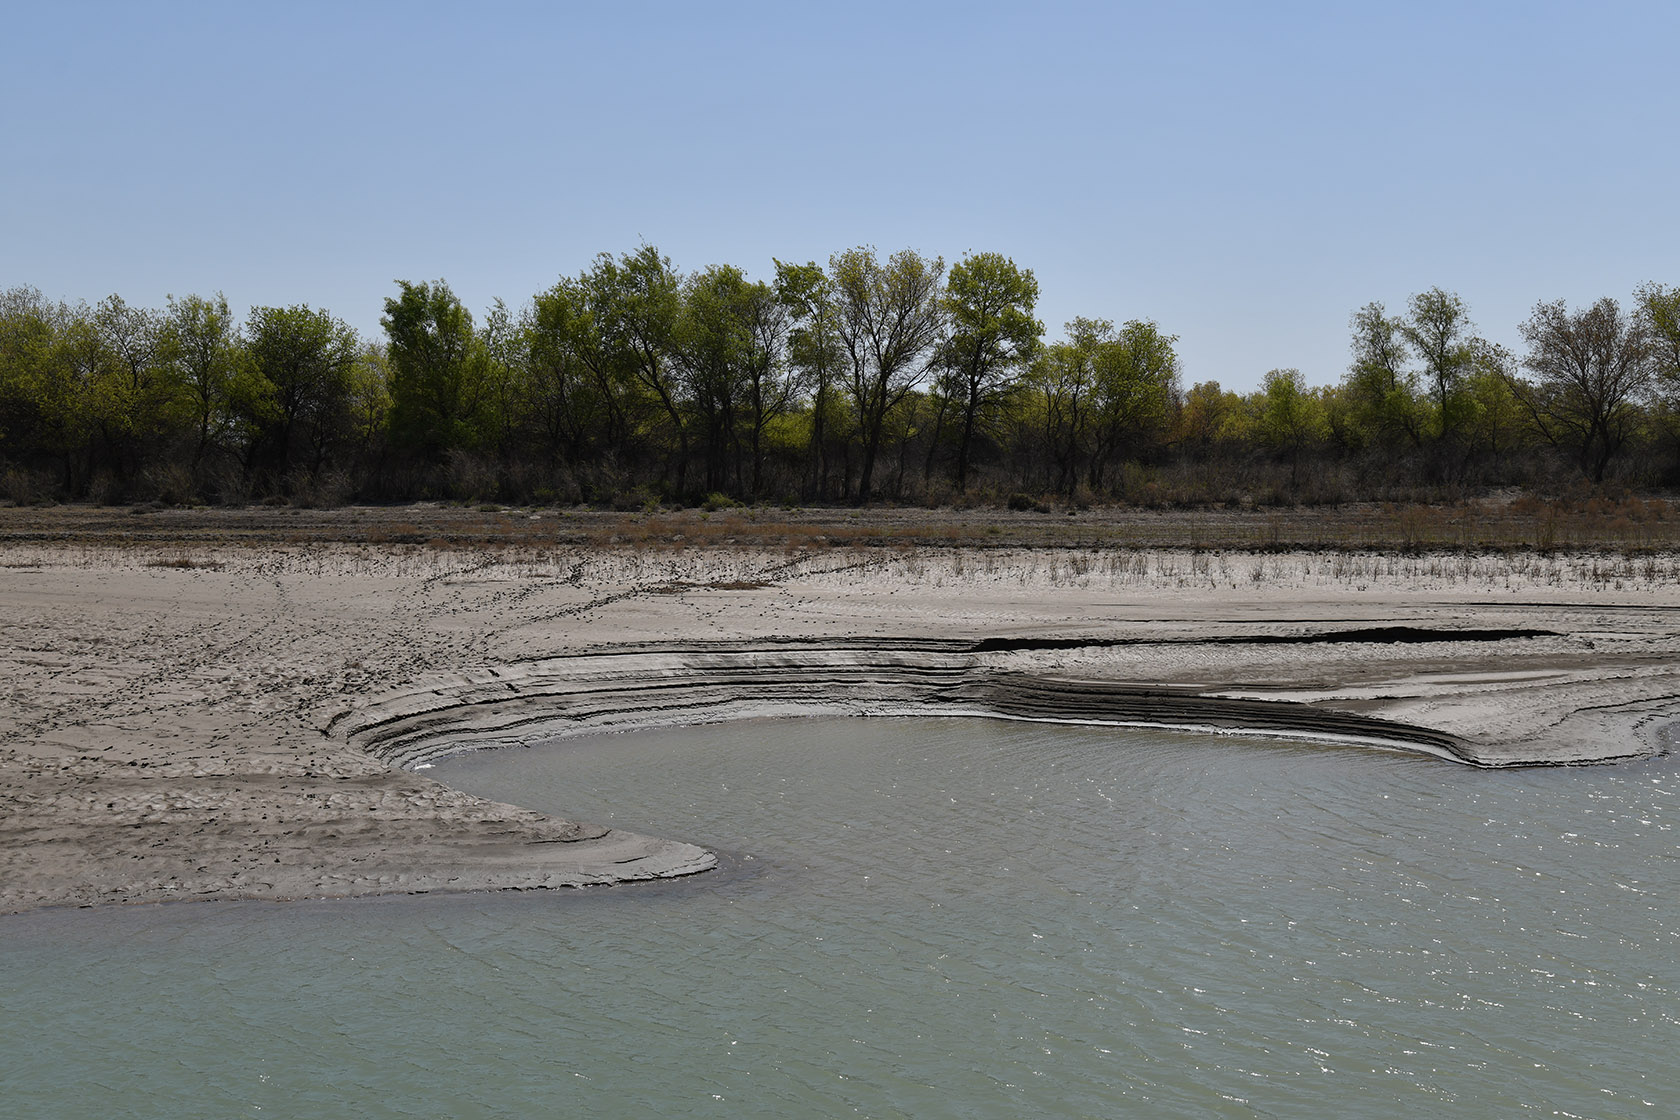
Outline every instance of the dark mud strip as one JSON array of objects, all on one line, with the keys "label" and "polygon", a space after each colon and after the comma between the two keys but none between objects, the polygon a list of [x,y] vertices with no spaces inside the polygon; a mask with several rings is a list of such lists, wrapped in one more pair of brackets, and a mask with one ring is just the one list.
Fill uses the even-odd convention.
[{"label": "dark mud strip", "polygon": [[[978,640],[904,637],[852,637],[824,642],[820,648],[831,651],[853,651],[951,653],[965,652],[978,654],[1120,648],[1153,645],[1212,645],[1257,646],[1330,644],[1413,645],[1461,642],[1495,642],[1568,636],[1560,631],[1535,628],[1440,628],[1397,625],[1281,634],[1231,634],[1189,637],[1154,634],[1146,637],[1095,637],[996,636]],[[748,643],[724,642],[646,643],[585,650],[574,656],[645,653],[746,653],[817,649],[809,638],[759,637]]]},{"label": "dark mud strip", "polygon": [[1407,645],[1455,642],[1488,642],[1562,636],[1556,631],[1541,629],[1442,629],[1405,626],[1388,626],[1294,634],[1234,635],[1194,638],[1117,639],[1002,637],[985,639],[969,647],[975,652],[1008,652],[1086,648],[1109,648],[1139,644],[1265,645],[1289,645],[1338,643]]},{"label": "dark mud strip", "polygon": [[1418,749],[1473,763],[1460,738],[1438,730],[1327,709],[1293,701],[1241,699],[1203,695],[1193,690],[1130,686],[1111,682],[1052,679],[1022,675],[999,678],[984,685],[988,704],[998,714],[1020,718],[1157,724],[1331,738],[1353,742],[1378,742],[1389,746]]}]

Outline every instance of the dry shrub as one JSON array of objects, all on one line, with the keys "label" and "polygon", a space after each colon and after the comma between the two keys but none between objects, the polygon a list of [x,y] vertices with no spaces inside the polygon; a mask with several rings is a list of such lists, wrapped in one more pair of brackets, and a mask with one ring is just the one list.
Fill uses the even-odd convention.
[{"label": "dry shrub", "polygon": [[0,493],[14,503],[21,506],[37,504],[52,501],[55,489],[52,477],[46,473],[10,467],[0,477]]},{"label": "dry shrub", "polygon": [[171,463],[149,467],[142,471],[138,488],[139,496],[173,505],[187,504],[199,495],[197,484],[190,470],[182,464]]},{"label": "dry shrub", "polygon": [[145,567],[190,570],[220,570],[225,566],[222,561],[206,558],[193,557],[184,554],[173,557],[153,559],[145,562]]}]

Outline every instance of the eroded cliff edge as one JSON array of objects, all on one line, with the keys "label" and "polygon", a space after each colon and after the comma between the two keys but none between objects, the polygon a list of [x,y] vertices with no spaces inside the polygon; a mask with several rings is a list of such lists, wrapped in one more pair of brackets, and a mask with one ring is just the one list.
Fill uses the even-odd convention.
[{"label": "eroded cliff edge", "polygon": [[703,870],[711,856],[692,844],[632,837],[474,798],[404,769],[440,751],[637,726],[797,714],[959,714],[1150,723],[1329,737],[1432,751],[1483,766],[1581,762],[1650,754],[1680,695],[1680,560],[1508,555],[1472,557],[1029,550],[458,551],[357,546],[108,548],[27,543],[3,549],[0,717],[0,909],[177,899],[286,898],[553,886]]},{"label": "eroded cliff edge", "polygon": [[[1093,669],[1088,656],[1122,643],[1013,637],[1008,639],[729,643],[619,649],[441,675],[344,711],[331,722],[335,734],[390,765],[411,770],[456,751],[536,744],[586,734],[745,719],[814,716],[984,717],[1269,736],[1416,752],[1479,767],[1580,764],[1652,755],[1663,748],[1658,732],[1680,709],[1680,699],[1666,691],[1672,674],[1661,671],[1617,677],[1618,703],[1589,703],[1603,691],[1561,669],[1447,674],[1413,679],[1409,691],[1383,696],[1354,688],[1264,690],[1235,681],[1199,684],[1132,681],[1049,671],[1058,659],[1083,655],[1086,675]],[[1295,646],[1303,670],[1313,661],[1301,648],[1357,644],[1434,644],[1483,647],[1561,635],[1533,629],[1472,631],[1410,627],[1379,627],[1268,638],[1245,644]],[[1471,735],[1383,714],[1432,703],[1450,712],[1477,702],[1483,708],[1510,709],[1498,732]],[[1125,643],[1134,655],[1156,642]],[[1206,645],[1232,644],[1231,638],[1213,638]]]}]

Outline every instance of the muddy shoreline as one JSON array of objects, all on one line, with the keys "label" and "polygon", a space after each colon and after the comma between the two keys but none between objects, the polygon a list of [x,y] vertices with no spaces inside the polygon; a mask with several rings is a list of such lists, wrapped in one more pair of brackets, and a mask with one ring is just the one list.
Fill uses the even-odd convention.
[{"label": "muddy shoreline", "polygon": [[1484,759],[1473,745],[1441,730],[1288,701],[1230,698],[1207,690],[997,671],[984,655],[961,650],[976,643],[946,643],[948,650],[929,649],[836,649],[817,642],[771,650],[720,649],[623,652],[498,667],[491,681],[475,675],[431,682],[422,690],[392,694],[334,721],[334,730],[375,758],[408,771],[461,751],[536,744],[604,732],[770,718],[833,717],[971,717],[1123,727],[1150,727],[1291,738],[1409,750],[1471,765],[1502,766],[1533,760]]},{"label": "muddy shoreline", "polygon": [[1587,762],[1655,753],[1659,729],[1680,711],[1680,555],[1267,552],[1111,548],[640,548],[570,544],[434,547],[374,543],[6,538],[0,516],[0,602],[10,623],[0,645],[0,913],[45,906],[231,898],[291,898],[578,885],[704,871],[711,855],[682,839],[631,836],[471,798],[408,769],[440,751],[640,726],[799,714],[957,714],[1246,730],[1421,749],[1481,766]]}]

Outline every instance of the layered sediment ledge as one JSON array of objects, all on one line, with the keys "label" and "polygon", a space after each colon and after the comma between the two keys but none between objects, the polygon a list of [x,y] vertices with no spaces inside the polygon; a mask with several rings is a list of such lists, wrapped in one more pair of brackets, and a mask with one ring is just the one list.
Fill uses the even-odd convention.
[{"label": "layered sediment ledge", "polygon": [[424,762],[449,751],[648,726],[795,715],[959,715],[1183,727],[1415,750],[1478,766],[1579,763],[1649,755],[1662,747],[1655,732],[1680,709],[1680,557],[1319,555],[1106,550],[549,549],[497,551],[328,546],[139,549],[112,546],[0,546],[0,679],[0,910],[189,899],[270,899],[584,885],[699,872],[715,862],[698,844],[632,836],[477,798],[425,778]]},{"label": "layered sediment ledge", "polygon": [[[1411,751],[1482,767],[1593,762],[1655,753],[1661,747],[1650,732],[1671,707],[1659,700],[1600,715],[1608,730],[1627,732],[1571,741],[1526,737],[1520,742],[1468,739],[1450,730],[1360,713],[1331,702],[1235,695],[1229,688],[1137,683],[1028,672],[1010,667],[1008,656],[1033,647],[1027,640],[923,641],[779,644],[749,648],[699,647],[639,648],[550,659],[436,677],[346,711],[332,721],[333,732],[385,763],[413,771],[450,752],[542,742],[598,732],[755,718],[810,716],[961,716],[1150,727],[1285,737]],[[1396,641],[1386,630],[1360,632],[1353,641]],[[1475,642],[1499,641],[1506,635],[1477,633]],[[1441,641],[1463,640],[1449,631],[1434,634]],[[1087,648],[1057,641],[1057,650]],[[1415,627],[1402,640],[1421,640]],[[1351,640],[1333,633],[1324,642]]]}]

